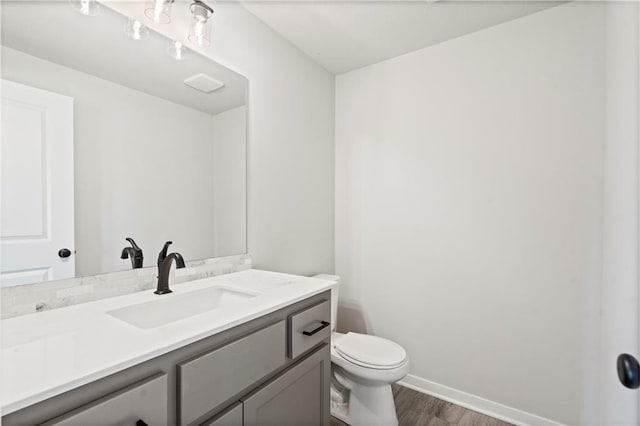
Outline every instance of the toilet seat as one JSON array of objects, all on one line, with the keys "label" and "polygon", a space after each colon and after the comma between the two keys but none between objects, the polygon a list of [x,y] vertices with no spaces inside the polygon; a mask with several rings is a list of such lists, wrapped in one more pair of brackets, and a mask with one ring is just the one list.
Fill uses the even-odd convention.
[{"label": "toilet seat", "polygon": [[346,360],[354,364],[367,368],[381,370],[388,370],[395,369],[406,363],[407,358],[406,351],[399,345],[386,339],[375,336],[349,332],[334,341],[334,347],[337,353]]}]

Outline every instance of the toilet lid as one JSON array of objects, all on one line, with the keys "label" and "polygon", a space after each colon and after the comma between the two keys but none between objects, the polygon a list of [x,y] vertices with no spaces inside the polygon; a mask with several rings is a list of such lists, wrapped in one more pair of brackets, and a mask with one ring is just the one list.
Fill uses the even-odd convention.
[{"label": "toilet lid", "polygon": [[371,368],[388,369],[394,368],[403,364],[406,360],[406,351],[399,345],[386,339],[370,335],[349,332],[336,341],[334,346],[337,352],[346,359],[358,365]]}]

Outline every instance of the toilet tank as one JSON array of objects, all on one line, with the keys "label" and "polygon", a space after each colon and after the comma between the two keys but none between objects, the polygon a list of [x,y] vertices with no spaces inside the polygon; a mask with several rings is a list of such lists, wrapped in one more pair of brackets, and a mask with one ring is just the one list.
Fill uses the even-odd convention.
[{"label": "toilet tank", "polygon": [[324,274],[313,275],[313,278],[316,278],[335,282],[335,285],[331,287],[331,328],[332,332],[336,331],[337,321],[338,300],[339,292],[340,277],[336,275]]}]

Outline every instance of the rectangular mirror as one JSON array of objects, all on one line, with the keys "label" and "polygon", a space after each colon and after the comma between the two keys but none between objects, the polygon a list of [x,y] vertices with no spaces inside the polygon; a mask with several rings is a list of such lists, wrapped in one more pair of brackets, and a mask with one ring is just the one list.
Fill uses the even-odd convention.
[{"label": "rectangular mirror", "polygon": [[[2,216],[0,232],[2,247],[2,286],[9,286],[76,277],[155,265],[158,253],[166,241],[174,241],[171,250],[181,253],[186,261],[246,253],[246,144],[248,79],[182,46],[178,56],[173,42],[102,5],[97,16],[85,16],[74,10],[69,2],[5,1],[2,5],[1,51],[2,105]],[[132,238],[142,251],[143,260],[126,238]]]}]

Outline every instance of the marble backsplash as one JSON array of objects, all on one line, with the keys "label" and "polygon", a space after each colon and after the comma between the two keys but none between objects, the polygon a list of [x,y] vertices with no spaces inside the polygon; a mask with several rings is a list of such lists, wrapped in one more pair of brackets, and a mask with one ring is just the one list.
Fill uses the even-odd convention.
[{"label": "marble backsplash", "polygon": [[[156,284],[157,268],[151,267],[141,269],[122,271],[92,276],[45,282],[5,288],[0,289],[0,315],[2,319],[88,302],[154,288]],[[198,279],[251,269],[253,261],[249,255],[238,255],[187,262],[186,267],[182,269],[172,271],[170,284],[174,285]]]}]

